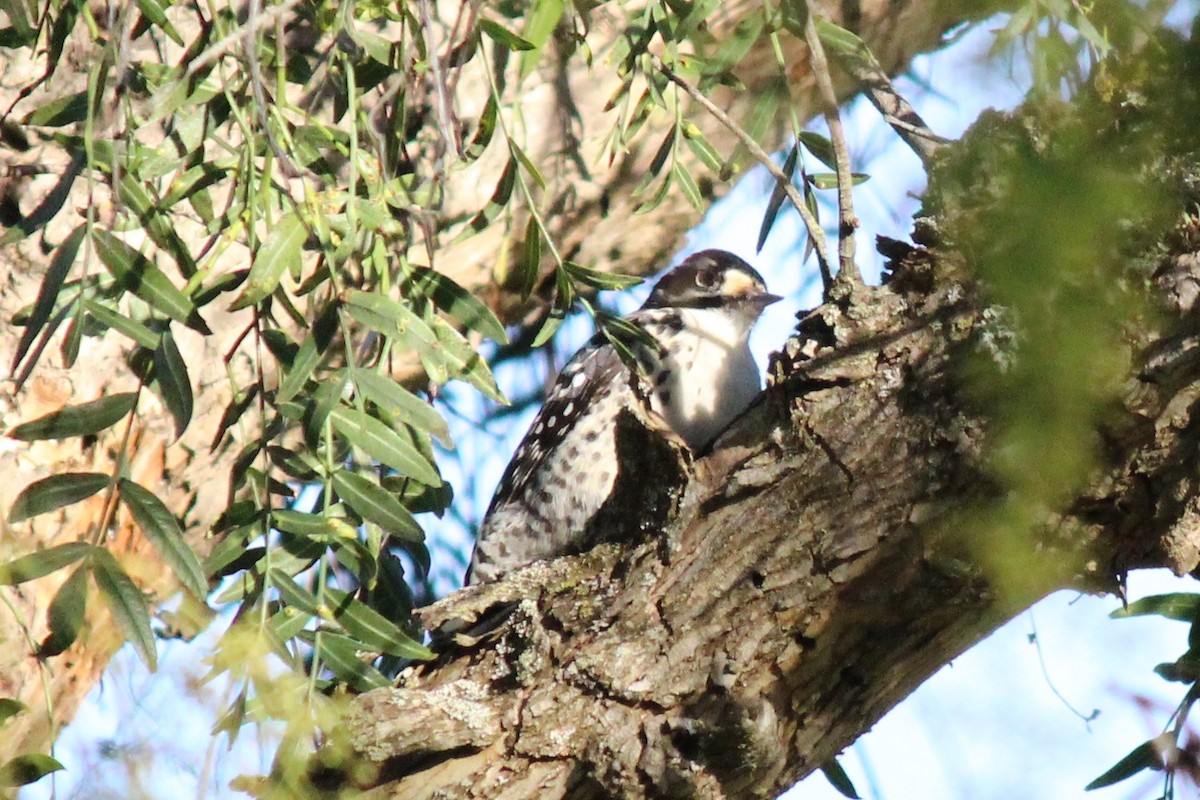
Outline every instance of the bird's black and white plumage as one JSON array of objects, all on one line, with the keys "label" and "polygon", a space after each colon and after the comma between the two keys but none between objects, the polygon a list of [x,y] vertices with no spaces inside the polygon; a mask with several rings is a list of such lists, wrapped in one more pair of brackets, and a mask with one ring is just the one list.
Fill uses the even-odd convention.
[{"label": "bird's black and white plumage", "polygon": [[504,473],[481,528],[468,575],[468,583],[488,581],[530,562],[580,551],[591,542],[585,531],[613,490],[622,460],[618,450],[617,421],[622,409],[637,405],[646,417],[674,431],[694,452],[706,447],[755,398],[761,387],[759,370],[748,348],[749,331],[765,307],[781,298],[768,293],[760,275],[739,257],[721,250],[707,250],[691,256],[660,279],[643,307],[625,319],[645,331],[657,346],[635,341],[629,343],[637,363],[630,366],[608,339],[599,333],[567,363]]}]

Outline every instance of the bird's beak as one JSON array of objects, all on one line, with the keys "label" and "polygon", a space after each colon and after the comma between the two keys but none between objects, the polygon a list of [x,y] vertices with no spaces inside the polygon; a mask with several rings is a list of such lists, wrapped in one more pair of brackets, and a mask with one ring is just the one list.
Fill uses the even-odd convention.
[{"label": "bird's beak", "polygon": [[749,298],[749,301],[755,306],[761,310],[783,299],[781,296],[765,292],[761,292]]}]

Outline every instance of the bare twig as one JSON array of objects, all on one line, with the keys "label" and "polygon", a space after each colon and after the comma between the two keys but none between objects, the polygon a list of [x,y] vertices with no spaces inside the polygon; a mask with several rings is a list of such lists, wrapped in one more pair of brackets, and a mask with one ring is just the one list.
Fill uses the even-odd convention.
[{"label": "bare twig", "polygon": [[743,144],[754,158],[765,167],[776,180],[800,215],[803,221],[817,257],[825,291],[829,291],[833,284],[833,280],[824,233],[819,223],[809,210],[800,193],[791,180],[759,144],[722,110],[655,56],[654,64],[667,78],[685,91],[692,99],[707,110]]},{"label": "bare twig", "polygon": [[299,5],[302,0],[285,0],[280,5],[272,7],[258,14],[253,21],[249,21],[221,39],[208,48],[189,64],[186,74],[188,78],[236,46],[244,37],[251,36],[264,26],[271,24],[278,18],[286,14],[293,8]]},{"label": "bare twig", "polygon": [[950,141],[932,132],[921,117],[896,89],[874,56],[869,51],[839,59],[840,64],[864,89],[868,98],[905,143],[918,155],[924,165],[928,166],[937,150]]},{"label": "bare twig", "polygon": [[855,242],[854,235],[859,223],[853,211],[853,178],[850,167],[849,156],[827,59],[817,31],[815,18],[818,11],[815,3],[809,2],[805,27],[805,36],[810,52],[811,65],[818,89],[818,94],[824,106],[824,113],[832,140],[837,178],[839,221],[839,262],[838,281],[853,285],[862,284],[861,275],[855,262]]}]

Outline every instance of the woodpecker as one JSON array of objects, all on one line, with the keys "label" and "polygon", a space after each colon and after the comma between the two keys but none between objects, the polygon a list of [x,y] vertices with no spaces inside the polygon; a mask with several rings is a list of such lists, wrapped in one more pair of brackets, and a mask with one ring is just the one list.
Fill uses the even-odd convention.
[{"label": "woodpecker", "polygon": [[748,347],[749,332],[764,309],[781,298],[768,292],[760,275],[741,258],[722,250],[704,250],[688,258],[660,279],[642,308],[624,319],[646,333],[651,343],[631,338],[627,349],[635,357],[628,364],[614,343],[599,333],[567,363],[505,471],[481,527],[466,582],[487,582],[530,562],[582,551],[596,540],[587,536],[587,526],[613,491],[622,460],[618,451],[617,421],[622,409],[638,403],[643,416],[673,432],[695,453],[701,452],[760,393],[761,375]]}]

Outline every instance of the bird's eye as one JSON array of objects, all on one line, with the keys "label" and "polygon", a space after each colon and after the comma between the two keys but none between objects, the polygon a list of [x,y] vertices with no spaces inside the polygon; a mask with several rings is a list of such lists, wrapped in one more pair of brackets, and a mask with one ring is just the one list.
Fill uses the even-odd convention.
[{"label": "bird's eye", "polygon": [[717,269],[702,269],[696,272],[695,281],[699,288],[710,291],[718,288],[720,281],[720,277]]}]

